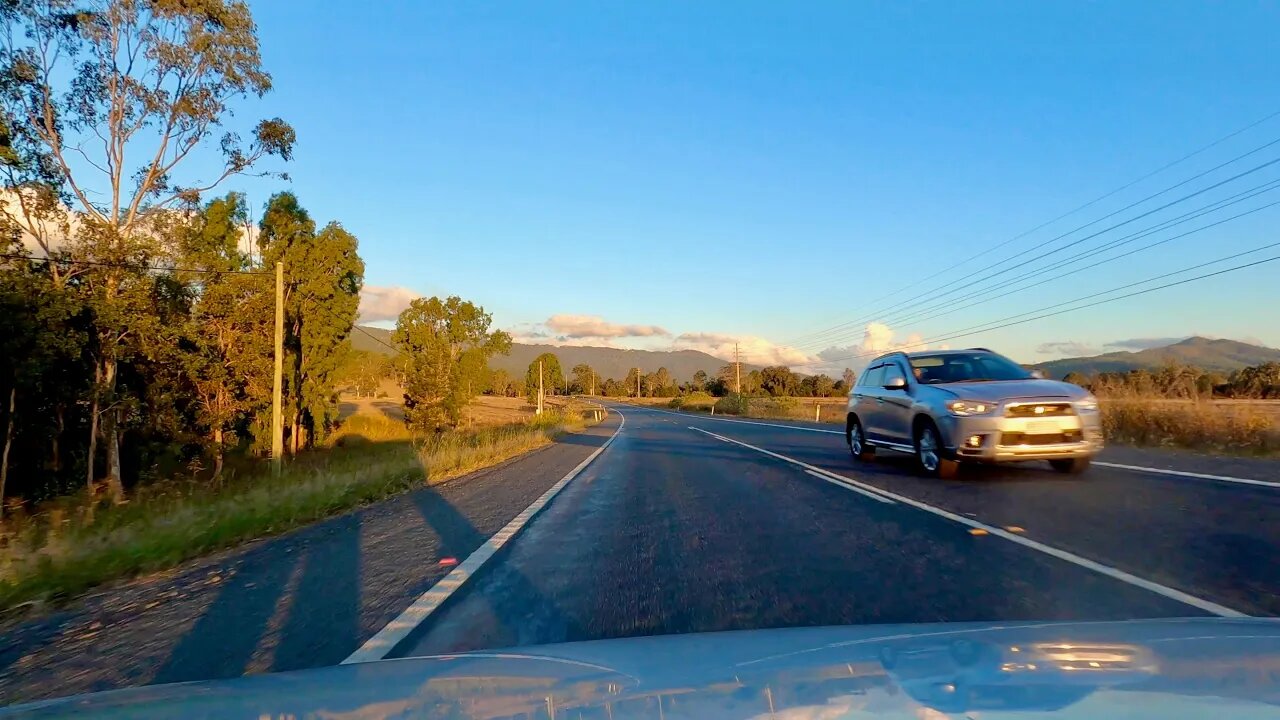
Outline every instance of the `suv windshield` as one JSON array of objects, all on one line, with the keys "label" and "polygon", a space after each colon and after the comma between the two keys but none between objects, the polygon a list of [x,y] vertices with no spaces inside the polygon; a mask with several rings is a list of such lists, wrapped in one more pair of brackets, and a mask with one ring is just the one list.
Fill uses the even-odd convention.
[{"label": "suv windshield", "polygon": [[989,353],[950,354],[912,356],[910,360],[916,379],[923,384],[1011,380],[1031,379],[1031,374],[1021,366],[1001,356]]}]

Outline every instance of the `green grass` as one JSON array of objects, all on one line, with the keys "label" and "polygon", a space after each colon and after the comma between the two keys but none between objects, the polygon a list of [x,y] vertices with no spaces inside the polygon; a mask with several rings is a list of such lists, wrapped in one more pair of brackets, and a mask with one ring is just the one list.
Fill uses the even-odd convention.
[{"label": "green grass", "polygon": [[440,434],[425,438],[411,436],[399,422],[373,416],[352,416],[326,448],[303,455],[287,465],[278,478],[265,471],[217,484],[168,482],[137,490],[125,506],[89,506],[82,497],[63,498],[30,515],[10,515],[0,538],[0,610],[65,599],[109,580],[172,567],[186,560],[257,538],[272,535],[417,487],[434,484],[507,459],[546,444],[561,433],[581,429],[585,423],[578,415],[549,413],[531,422]]}]

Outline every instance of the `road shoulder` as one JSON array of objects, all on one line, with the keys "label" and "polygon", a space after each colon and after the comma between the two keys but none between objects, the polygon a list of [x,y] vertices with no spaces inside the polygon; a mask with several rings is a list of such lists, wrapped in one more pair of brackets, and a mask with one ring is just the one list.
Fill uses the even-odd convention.
[{"label": "road shoulder", "polygon": [[55,612],[6,627],[0,635],[0,695],[9,703],[154,683],[232,677],[242,674],[332,665],[342,660],[453,568],[445,560],[465,558],[608,439],[620,421],[615,413],[598,425],[527,454],[436,486],[426,487],[278,536],[197,560],[170,571],[110,586],[88,595]]}]

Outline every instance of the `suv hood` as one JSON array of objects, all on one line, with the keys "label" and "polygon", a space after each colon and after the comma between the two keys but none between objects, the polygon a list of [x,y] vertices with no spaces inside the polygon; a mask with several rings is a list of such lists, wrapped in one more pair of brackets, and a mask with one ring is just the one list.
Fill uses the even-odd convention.
[{"label": "suv hood", "polygon": [[218,681],[137,688],[0,709],[0,717],[256,718],[265,717],[334,718],[418,717],[483,718],[785,718],[789,720],[933,718],[947,712],[991,719],[1008,712],[1019,718],[1063,716],[1077,717],[1280,717],[1280,620],[1202,618],[1121,622],[886,625],[712,633],[576,643],[386,661]]},{"label": "suv hood", "polygon": [[1053,398],[1073,400],[1079,400],[1088,396],[1088,392],[1077,385],[1058,381],[1043,379],[942,383],[924,387],[944,389],[960,399],[994,402],[1009,399],[1036,398]]}]

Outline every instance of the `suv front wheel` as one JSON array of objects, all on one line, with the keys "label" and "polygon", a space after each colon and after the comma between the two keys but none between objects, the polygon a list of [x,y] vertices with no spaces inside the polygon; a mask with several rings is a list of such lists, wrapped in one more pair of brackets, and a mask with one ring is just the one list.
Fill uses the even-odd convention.
[{"label": "suv front wheel", "polygon": [[848,442],[851,454],[855,459],[866,462],[873,460],[875,456],[875,449],[867,444],[864,430],[859,420],[851,415],[848,420]]},{"label": "suv front wheel", "polygon": [[916,455],[917,461],[922,470],[931,476],[943,479],[953,478],[957,473],[959,464],[956,460],[945,457],[945,448],[942,444],[940,434],[932,421],[926,420],[920,424],[915,437]]}]

